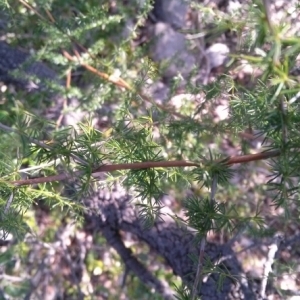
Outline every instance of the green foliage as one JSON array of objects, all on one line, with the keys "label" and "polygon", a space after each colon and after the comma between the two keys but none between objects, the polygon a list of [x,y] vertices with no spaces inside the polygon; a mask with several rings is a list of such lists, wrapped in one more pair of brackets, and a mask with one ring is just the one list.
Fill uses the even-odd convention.
[{"label": "green foliage", "polygon": [[[300,101],[294,98],[300,90],[299,79],[291,74],[291,69],[300,50],[300,37],[285,37],[286,28],[269,24],[266,17],[266,10],[262,1],[255,1],[246,19],[241,19],[240,12],[219,14],[194,2],[193,7],[206,16],[208,21],[215,25],[205,32],[208,43],[225,33],[236,34],[239,45],[227,68],[234,71],[241,61],[245,62],[261,74],[251,83],[252,87],[239,83],[224,74],[215,82],[199,87],[187,82],[187,89],[194,94],[205,93],[205,101],[199,104],[186,100],[180,112],[186,116],[181,119],[174,117],[171,109],[162,109],[151,102],[151,109],[141,93],[142,87],[158,78],[158,67],[148,58],[144,48],[135,49],[131,48],[152,6],[152,1],[146,1],[145,5],[120,5],[114,10],[104,1],[28,1],[34,10],[18,1],[1,3],[5,14],[9,18],[5,39],[12,44],[31,50],[33,60],[46,61],[58,72],[60,81],[56,83],[42,82],[47,88],[39,93],[14,92],[8,89],[2,93],[0,120],[7,127],[1,127],[0,162],[0,228],[4,237],[10,233],[21,242],[31,230],[23,218],[36,202],[43,201],[52,209],[52,214],[58,207],[62,216],[80,220],[84,209],[81,199],[89,194],[95,168],[108,164],[125,164],[182,160],[195,162],[196,167],[192,169],[157,167],[137,169],[124,168],[109,172],[108,181],[118,180],[137,197],[141,216],[145,226],[150,228],[160,215],[162,195],[172,190],[180,196],[186,218],[177,218],[183,223],[195,229],[198,237],[205,237],[210,231],[226,233],[230,239],[242,230],[247,236],[264,237],[273,235],[273,228],[267,228],[258,206],[246,212],[240,210],[239,195],[232,196],[228,191],[235,173],[229,165],[229,159],[222,154],[212,155],[221,151],[220,139],[230,136],[235,142],[238,132],[253,128],[265,137],[266,150],[280,150],[280,156],[273,159],[270,165],[271,176],[268,182],[268,192],[272,197],[272,205],[283,209],[286,219],[294,217],[293,211],[299,212],[300,140]],[[40,116],[54,104],[47,98],[59,91],[70,98],[77,96],[79,103],[77,108],[65,108],[61,115],[67,114],[69,110],[83,110],[85,117],[82,122],[73,127],[59,127],[56,121],[50,121]],[[25,175],[32,178],[54,175],[61,171],[76,175],[71,191],[64,181],[56,183],[40,183],[34,186],[14,186],[13,181],[22,179]],[[211,121],[211,116],[200,115],[205,109],[209,111],[214,104],[214,100],[223,94],[229,99],[230,119],[216,123]],[[82,61],[102,72],[122,79],[129,83],[132,89],[119,88],[113,83],[82,70]],[[79,81],[82,88],[62,86],[65,74],[70,70],[81,73],[74,81]],[[7,288],[6,293],[14,297],[22,297],[28,289],[25,280],[19,287]],[[133,298],[149,292],[140,283],[133,280],[130,293]],[[218,272],[220,289],[225,276],[231,276],[220,268],[206,264],[207,272]],[[108,114],[104,129],[94,129],[93,119],[100,118],[104,111]],[[184,286],[176,289],[178,299],[188,299],[192,298],[190,289]],[[64,56],[62,49],[72,54],[75,48],[82,57],[70,61]],[[10,269],[7,257],[13,254],[6,251],[1,258],[0,264]],[[188,198],[182,190],[188,186],[194,189],[195,195]],[[89,272],[97,264],[95,257],[88,257]],[[212,152],[208,145],[213,143],[218,148]],[[223,191],[222,200],[218,202],[219,190]],[[129,18],[135,23],[131,26],[126,23]],[[172,88],[175,92],[177,83],[175,78]],[[49,236],[50,241],[53,237],[53,231]]]},{"label": "green foliage", "polygon": [[229,181],[233,176],[233,172],[229,167],[227,164],[228,160],[229,159],[224,159],[218,160],[217,156],[213,157],[213,156],[210,150],[209,152],[210,158],[210,160],[206,159],[206,158],[199,155],[202,159],[203,163],[203,167],[202,165],[201,168],[197,168],[194,172],[195,176],[195,178],[199,183],[203,182],[203,186],[209,188],[212,186],[214,177],[215,178],[217,178],[219,184],[222,185],[227,185]]},{"label": "green foliage", "polygon": [[[178,287],[178,286],[175,285],[175,290],[177,295],[175,296],[177,300],[178,299],[183,300],[187,300],[191,299],[191,294],[190,289],[186,286],[183,285]],[[200,299],[202,298],[197,298]]]}]

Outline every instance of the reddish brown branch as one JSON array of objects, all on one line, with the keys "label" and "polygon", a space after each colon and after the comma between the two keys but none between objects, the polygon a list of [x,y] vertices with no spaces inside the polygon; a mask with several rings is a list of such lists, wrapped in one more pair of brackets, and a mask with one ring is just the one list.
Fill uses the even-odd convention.
[{"label": "reddish brown branch", "polygon": [[[90,65],[85,63],[81,61],[81,58],[79,54],[76,50],[74,50],[75,56],[76,54],[77,59],[81,65],[83,67],[92,73],[112,83],[121,88],[124,88],[129,91],[134,91],[134,90],[126,81],[121,78],[115,78],[103,72],[98,71],[98,70]],[[140,92],[136,93],[142,100],[152,104],[162,110],[172,114],[173,115],[183,119],[187,118],[187,117],[175,111],[174,107],[165,107],[165,106],[155,102],[154,100],[144,94]],[[62,52],[63,54],[68,60],[72,61],[76,61],[77,60],[65,50],[63,48]]]},{"label": "reddish brown branch", "polygon": [[274,150],[272,151],[268,151],[255,154],[246,155],[231,157],[227,162],[228,166],[229,165],[240,163],[245,163],[247,162],[261,160],[276,157],[280,155],[280,151],[278,150]]},{"label": "reddish brown branch", "polygon": [[[92,171],[92,176],[96,178],[99,176],[99,173],[107,172],[111,172],[121,170],[133,170],[153,168],[185,167],[200,167],[200,163],[183,161],[158,161],[154,162],[148,161],[150,162],[137,162],[135,163],[121,164],[103,165],[96,168]],[[15,186],[30,185],[50,182],[59,181],[75,178],[84,175],[84,171],[75,171],[77,172],[66,174],[60,174],[51,176],[20,180],[14,181],[9,182]],[[279,156],[281,151],[275,149],[274,151],[262,152],[263,153],[254,154],[232,157],[227,160],[226,163],[228,165],[266,159]]]}]

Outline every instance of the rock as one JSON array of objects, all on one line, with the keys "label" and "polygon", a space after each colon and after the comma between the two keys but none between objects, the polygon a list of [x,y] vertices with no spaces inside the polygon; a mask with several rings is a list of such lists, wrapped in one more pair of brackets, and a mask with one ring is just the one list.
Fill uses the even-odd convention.
[{"label": "rock", "polygon": [[[12,83],[28,91],[33,91],[44,90],[48,88],[48,86],[46,86],[44,81],[50,81],[57,84],[64,84],[58,80],[58,76],[54,71],[44,64],[40,62],[35,62],[29,54],[22,51],[14,48],[5,42],[0,41],[0,81],[2,81],[9,84]],[[19,70],[20,74],[14,74],[12,73],[17,70]],[[36,78],[32,78],[33,75]]]},{"label": "rock", "polygon": [[167,85],[160,81],[158,81],[153,83],[146,89],[146,93],[149,94],[152,99],[155,99],[155,102],[161,104],[162,104],[168,100],[169,98],[170,93],[170,89]]},{"label": "rock", "polygon": [[200,94],[195,94],[185,93],[181,93],[183,94],[179,94],[172,97],[170,101],[173,106],[178,110],[180,110],[183,105],[188,102],[197,102],[198,104],[202,103],[201,104],[205,102],[205,96]]},{"label": "rock", "polygon": [[238,11],[242,8],[242,4],[240,2],[233,0],[228,2],[227,10],[228,12],[233,14]]},{"label": "rock", "polygon": [[187,77],[195,66],[195,57],[189,53],[187,48],[186,39],[184,35],[174,30],[169,24],[160,22],[154,25],[153,36],[154,36],[150,46],[150,57],[155,61],[161,63],[162,72],[165,77],[170,78],[180,74],[184,77]]},{"label": "rock", "polygon": [[182,0],[156,0],[154,6],[153,13],[157,20],[160,21],[167,23],[171,25],[175,28],[182,28],[185,26],[187,11],[188,13],[188,5],[186,1]]},{"label": "rock", "polygon": [[225,64],[228,57],[228,54],[230,51],[227,45],[226,45],[222,43],[216,43],[212,45],[207,49],[206,50],[206,54],[209,61],[210,66],[211,70],[212,68],[216,68],[220,66]]}]

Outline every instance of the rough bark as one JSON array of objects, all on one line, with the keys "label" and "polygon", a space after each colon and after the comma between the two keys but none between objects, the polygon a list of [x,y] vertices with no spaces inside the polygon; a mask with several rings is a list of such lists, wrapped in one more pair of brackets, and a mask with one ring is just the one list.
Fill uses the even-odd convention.
[{"label": "rough bark", "polygon": [[[40,89],[44,86],[45,81],[50,81],[54,82],[59,83],[59,81],[56,73],[45,64],[41,62],[35,62],[30,55],[23,51],[14,48],[8,45],[6,42],[0,41],[0,81],[7,83],[11,83],[15,84],[19,87],[27,90],[32,91]],[[19,75],[13,72],[19,70]],[[30,78],[31,76],[36,78],[36,81],[34,78]]]},{"label": "rough bark", "polygon": [[[18,90],[22,90],[27,93],[34,94],[38,93],[39,99],[39,104],[44,115],[47,119],[56,121],[61,115],[66,95],[60,92],[63,88],[63,83],[59,78],[58,74],[44,63],[43,62],[35,61],[33,57],[26,52],[15,48],[6,43],[7,42],[0,41],[0,81],[5,83],[14,85]],[[67,103],[77,103],[77,99],[71,98],[67,98]],[[65,124],[66,115],[62,115],[62,124]],[[26,98],[22,100],[26,102]]]},{"label": "rough bark", "polygon": [[[195,236],[191,229],[181,227],[170,217],[166,217],[157,220],[152,228],[147,230],[143,225],[139,217],[138,211],[132,202],[130,196],[118,186],[111,190],[101,188],[90,198],[85,201],[86,206],[88,209],[86,216],[86,224],[103,232],[108,229],[116,231],[120,230],[134,234],[138,239],[145,242],[154,250],[165,259],[166,263],[173,269],[174,273],[182,278],[186,284],[192,284],[195,272],[195,266],[191,258],[192,254],[198,257],[198,248],[195,242]],[[255,299],[255,296],[231,248],[225,245],[217,245],[212,243],[208,243],[206,249],[206,258],[215,264],[220,260],[224,260],[219,266],[222,270],[230,276],[225,279],[221,291],[217,289],[218,274],[208,274],[202,284],[201,293],[202,299]]]}]

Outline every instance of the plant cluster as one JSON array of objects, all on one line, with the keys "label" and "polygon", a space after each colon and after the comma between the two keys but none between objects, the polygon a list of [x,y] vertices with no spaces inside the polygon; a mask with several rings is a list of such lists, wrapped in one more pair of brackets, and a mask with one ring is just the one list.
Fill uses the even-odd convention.
[{"label": "plant cluster", "polygon": [[[286,35],[290,24],[281,25],[273,24],[268,1],[254,1],[242,22],[240,12],[219,14],[193,1],[192,6],[200,15],[209,15],[214,27],[205,33],[209,40],[229,32],[238,39],[237,48],[231,56],[223,74],[207,85],[186,84],[186,92],[193,94],[205,93],[205,101],[201,104],[184,101],[180,111],[168,104],[158,104],[145,92],[145,88],[159,77],[158,66],[148,58],[146,48],[135,46],[152,6],[151,1],[137,1],[135,6],[98,1],[55,1],[51,4],[41,1],[19,1],[11,3],[3,1],[1,15],[6,16],[5,41],[10,44],[32,50],[33,54],[22,66],[23,71],[35,61],[44,61],[53,66],[57,76],[53,82],[31,75],[38,88],[36,92],[25,92],[2,84],[0,120],[0,166],[1,178],[0,227],[3,240],[11,233],[21,245],[27,232],[32,232],[29,215],[33,205],[43,200],[52,209],[60,207],[62,216],[83,221],[85,208],[83,199],[89,196],[99,183],[109,186],[118,181],[135,196],[145,228],[149,228],[160,217],[163,195],[170,192],[176,193],[185,213],[175,218],[180,224],[194,228],[199,244],[199,257],[195,258],[196,263],[195,282],[177,289],[178,299],[197,299],[203,277],[212,272],[221,272],[205,255],[206,241],[211,233],[223,235],[233,242],[240,235],[263,237],[277,236],[278,230],[270,225],[261,213],[259,203],[252,209],[243,208],[237,192],[231,192],[235,187],[233,177],[238,175],[233,166],[242,165],[245,170],[249,165],[267,170],[269,178],[260,192],[273,198],[270,205],[281,211],[286,225],[299,219],[300,129],[300,82],[293,69],[300,52],[300,37]],[[210,113],[220,96],[228,99],[229,119],[212,123]],[[239,154],[228,158],[219,146],[225,138],[241,145]],[[61,121],[67,114],[80,112],[85,116],[79,123],[66,126]],[[239,80],[237,75],[243,65],[251,66],[253,73],[248,83]],[[245,136],[262,140],[262,148],[253,150]],[[46,118],[47,111],[56,108],[61,112],[50,120]],[[125,30],[128,19],[135,21],[129,32]],[[10,74],[17,78],[22,74],[20,70],[10,70]],[[172,90],[176,92],[176,85],[181,81],[179,77],[174,79]],[[62,104],[56,95],[62,95],[66,99]],[[184,191],[189,189],[194,193],[189,197]],[[9,269],[3,259],[1,265]],[[73,108],[69,103],[78,103]]]}]

